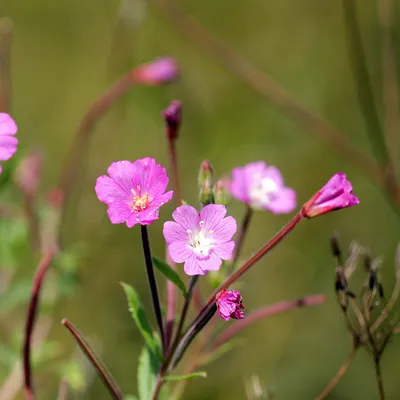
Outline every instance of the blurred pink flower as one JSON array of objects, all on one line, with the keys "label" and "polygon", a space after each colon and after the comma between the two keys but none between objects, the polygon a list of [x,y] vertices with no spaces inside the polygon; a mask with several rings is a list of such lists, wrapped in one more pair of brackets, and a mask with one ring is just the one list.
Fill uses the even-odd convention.
[{"label": "blurred pink flower", "polygon": [[172,215],[176,222],[171,221],[165,222],[163,232],[168,248],[172,260],[177,263],[185,263],[184,268],[185,273],[189,275],[204,275],[207,271],[214,270],[218,270],[221,266],[223,260],[231,259],[234,246],[234,242],[231,240],[237,228],[235,219],[231,216],[225,217],[226,213],[226,208],[222,205],[217,205],[211,204],[206,206],[198,213],[196,209],[191,206],[185,205],[177,208]]},{"label": "blurred pink flower", "polygon": [[302,215],[305,217],[310,218],[325,214],[338,209],[345,208],[359,204],[359,200],[352,192],[352,185],[350,181],[348,181],[344,173],[336,173],[308,202],[303,205],[302,210]]},{"label": "blurred pink flower", "polygon": [[263,161],[250,163],[243,167],[238,167],[233,169],[232,174],[231,189],[233,197],[247,204],[254,209],[265,209],[270,211],[275,214],[291,213],[296,208],[296,192],[292,189],[284,186],[282,175],[276,167],[272,166],[267,166]]},{"label": "blurred pink flower", "polygon": [[159,208],[172,198],[173,191],[165,192],[169,180],[165,168],[158,164],[151,158],[143,158],[134,162],[126,161],[120,161],[112,163],[107,171],[109,176],[104,175],[97,178],[95,189],[98,199],[102,202],[108,205],[108,215],[112,224],[117,224],[125,222],[129,228],[138,223],[142,225],[148,225],[158,218]]},{"label": "blurred pink flower", "polygon": [[244,307],[242,304],[242,297],[238,291],[234,290],[226,290],[224,289],[216,295],[216,303],[219,315],[225,320],[227,321],[231,318],[236,319],[244,319]]},{"label": "blurred pink flower", "polygon": [[[11,116],[6,113],[0,113],[0,161],[6,161],[10,159],[16,152],[18,143],[18,139],[14,136],[17,132],[18,128]],[[0,164],[0,174],[2,171],[2,167]]]},{"label": "blurred pink flower", "polygon": [[179,70],[178,66],[176,62],[173,58],[169,57],[160,58],[148,63],[142,65],[138,67],[134,70],[134,77],[136,81],[142,84],[153,85],[158,85],[171,82],[177,78],[179,74]]}]

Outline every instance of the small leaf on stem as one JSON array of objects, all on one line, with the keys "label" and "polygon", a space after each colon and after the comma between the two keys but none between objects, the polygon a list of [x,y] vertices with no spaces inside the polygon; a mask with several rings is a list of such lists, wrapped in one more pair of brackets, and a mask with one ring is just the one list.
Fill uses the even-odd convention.
[{"label": "small leaf on stem", "polygon": [[195,372],[190,374],[177,376],[170,375],[163,378],[164,381],[175,381],[188,380],[198,378],[205,378],[207,377],[207,373],[204,371],[198,371],[200,372]]}]

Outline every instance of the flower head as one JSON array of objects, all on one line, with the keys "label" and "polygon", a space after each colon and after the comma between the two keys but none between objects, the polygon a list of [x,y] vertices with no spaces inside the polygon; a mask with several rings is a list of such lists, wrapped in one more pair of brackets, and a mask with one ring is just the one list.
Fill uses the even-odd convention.
[{"label": "flower head", "polygon": [[276,167],[267,166],[264,162],[260,161],[248,164],[246,166],[233,169],[232,174],[231,189],[233,197],[247,204],[254,209],[265,209],[270,211],[275,214],[291,213],[296,208],[296,192],[292,189],[284,186],[282,175]]},{"label": "flower head", "polygon": [[359,204],[359,200],[352,192],[352,185],[350,181],[348,181],[344,173],[336,173],[308,202],[303,205],[302,210],[303,216],[310,218],[325,214],[338,209],[345,208]]},{"label": "flower head", "polygon": [[170,82],[179,76],[179,69],[174,59],[170,57],[166,57],[164,58],[160,58],[148,63],[142,65],[135,69],[134,74],[135,79],[139,82],[143,84],[152,85],[158,85]]},{"label": "flower head", "polygon": [[170,103],[170,105],[163,111],[163,115],[167,125],[167,134],[169,139],[174,140],[178,138],[179,128],[181,123],[182,115],[182,106],[180,101],[175,100]]},{"label": "flower head", "polygon": [[[18,139],[14,136],[17,132],[17,126],[11,116],[5,113],[0,113],[0,161],[7,161],[13,156],[17,149]],[[2,172],[2,168],[0,164],[0,173]]]},{"label": "flower head", "polygon": [[234,290],[227,290],[223,289],[221,292],[217,293],[216,298],[217,309],[219,314],[223,319],[227,321],[231,318],[236,319],[244,319],[244,307],[242,304],[242,297],[238,291]]},{"label": "flower head", "polygon": [[102,202],[108,205],[108,215],[112,223],[117,224],[125,222],[128,227],[132,227],[136,224],[147,225],[158,219],[159,208],[172,198],[173,191],[165,192],[169,180],[165,169],[152,158],[143,158],[134,162],[126,161],[120,161],[112,163],[107,171],[109,176],[104,175],[97,178],[95,189],[98,199]]},{"label": "flower head", "polygon": [[185,263],[184,268],[185,273],[189,275],[204,275],[207,271],[220,269],[223,260],[231,259],[234,246],[234,242],[231,240],[237,228],[235,219],[231,216],[225,217],[226,213],[226,208],[221,205],[210,204],[206,206],[198,213],[196,209],[188,205],[180,206],[173,212],[172,216],[176,222],[171,221],[165,222],[163,232],[168,248],[172,260],[177,263]]}]

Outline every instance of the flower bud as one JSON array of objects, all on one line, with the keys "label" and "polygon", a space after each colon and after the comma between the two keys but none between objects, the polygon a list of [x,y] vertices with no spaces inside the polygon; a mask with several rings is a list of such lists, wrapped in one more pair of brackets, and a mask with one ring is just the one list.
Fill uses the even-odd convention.
[{"label": "flower bud", "polygon": [[209,187],[213,186],[214,182],[214,172],[213,168],[211,164],[208,160],[204,160],[201,165],[198,177],[198,185],[200,189],[203,187],[205,181],[209,181]]},{"label": "flower bud", "polygon": [[242,304],[242,297],[238,291],[234,290],[226,290],[224,289],[216,295],[216,301],[217,309],[219,314],[223,319],[227,321],[231,318],[236,319],[244,319],[244,307]]},{"label": "flower bud", "polygon": [[214,188],[214,199],[216,204],[228,205],[230,202],[231,198],[229,189],[223,181],[224,180],[219,180],[215,183]]},{"label": "flower bud", "polygon": [[209,180],[205,180],[202,187],[201,187],[199,199],[201,204],[204,206],[215,203],[214,202],[214,197],[210,181]]},{"label": "flower bud", "polygon": [[35,196],[36,192],[37,192],[41,176],[43,160],[40,152],[32,152],[22,159],[19,163],[15,171],[14,175],[14,179],[17,185],[20,189],[24,193],[29,196]]},{"label": "flower bud", "polygon": [[180,101],[175,100],[170,103],[170,105],[164,110],[163,115],[167,125],[167,135],[170,140],[174,140],[178,138],[179,129],[181,122],[182,106]]},{"label": "flower bud", "polygon": [[174,59],[170,57],[166,57],[157,59],[152,62],[141,65],[134,70],[133,74],[135,81],[142,84],[151,85],[158,85],[168,83],[172,81],[179,76],[179,70],[177,65]]},{"label": "flower bud", "polygon": [[359,200],[352,192],[352,184],[347,179],[345,174],[341,173],[336,173],[309,201],[304,204],[301,211],[303,216],[307,218],[311,218],[328,213],[332,211],[353,206],[359,204]]}]

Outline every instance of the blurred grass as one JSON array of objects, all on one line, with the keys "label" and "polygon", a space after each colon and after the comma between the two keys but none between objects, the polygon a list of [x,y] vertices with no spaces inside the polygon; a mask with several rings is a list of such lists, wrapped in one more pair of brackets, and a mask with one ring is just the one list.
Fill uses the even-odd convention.
[{"label": "blurred grass", "polygon": [[[64,236],[70,242],[87,242],[87,255],[81,267],[82,289],[61,311],[59,317],[68,317],[90,338],[101,345],[104,359],[126,392],[135,392],[135,372],[141,341],[126,309],[125,298],[117,282],[122,280],[134,285],[139,291],[145,304],[149,306],[138,230],[110,224],[93,190],[95,180],[113,160],[150,156],[167,165],[161,111],[173,97],[184,103],[184,126],[178,146],[185,200],[195,204],[197,169],[204,158],[211,160],[218,174],[226,174],[234,166],[261,159],[280,168],[288,185],[298,190],[299,202],[304,201],[336,171],[342,170],[348,174],[362,203],[357,207],[301,224],[288,239],[244,278],[243,298],[248,311],[268,303],[312,293],[328,293],[329,301],[324,306],[296,311],[261,322],[243,333],[247,343],[209,368],[209,379],[190,382],[187,399],[244,398],[244,380],[256,373],[276,394],[276,399],[310,399],[322,390],[336,372],[350,350],[350,342],[334,297],[333,288],[334,263],[330,256],[328,239],[333,230],[338,230],[344,245],[355,238],[385,259],[382,275],[388,293],[393,285],[393,257],[400,230],[398,221],[376,187],[338,155],[314,140],[310,134],[279,113],[176,31],[151,5],[138,29],[117,22],[119,1],[100,1],[0,0],[0,16],[10,16],[15,26],[13,57],[13,114],[20,127],[19,136],[23,147],[42,147],[47,155],[43,191],[56,185],[60,166],[77,124],[91,102],[134,64],[162,55],[173,55],[182,66],[182,79],[177,85],[161,88],[138,88],[130,92],[98,125],[85,166],[77,178],[75,197],[69,211]],[[361,148],[370,152],[364,125],[357,103],[345,45],[343,21],[340,2],[280,0],[236,2],[207,0],[200,2],[183,1],[181,5],[198,17],[210,31],[274,77],[306,105],[338,126]],[[377,391],[372,364],[365,354],[361,353],[330,399],[377,399]],[[358,2],[362,33],[374,89],[381,110],[380,48],[375,1]],[[249,255],[287,221],[288,217],[259,213],[253,222],[244,253]],[[383,377],[388,399],[400,398],[400,388],[398,384],[400,347],[397,338],[382,360]],[[161,230],[163,220],[170,218],[173,207],[171,203],[161,210],[161,219],[150,228],[154,254],[161,256],[164,252]],[[57,382],[41,380],[37,388],[39,398],[52,398]],[[107,395],[97,378],[85,399],[104,399]],[[72,351],[74,345],[66,332],[60,327],[53,332]],[[235,202],[230,212],[239,219],[245,208]],[[396,8],[396,22],[400,23],[400,9]]]}]

